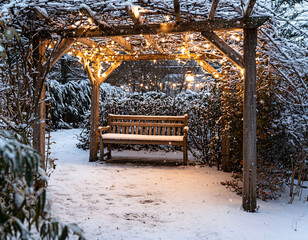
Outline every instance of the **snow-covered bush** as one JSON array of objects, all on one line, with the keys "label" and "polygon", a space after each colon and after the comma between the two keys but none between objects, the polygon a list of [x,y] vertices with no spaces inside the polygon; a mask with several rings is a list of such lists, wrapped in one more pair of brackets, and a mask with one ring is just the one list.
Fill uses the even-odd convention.
[{"label": "snow-covered bush", "polygon": [[78,235],[81,240],[83,236],[82,230],[74,224],[64,224],[55,219],[51,218],[48,208],[48,202],[46,198],[46,191],[44,187],[40,187],[41,183],[46,181],[45,171],[39,167],[40,163],[40,156],[29,146],[20,142],[23,138],[14,136],[6,131],[0,131],[0,186],[1,190],[0,195],[0,239],[66,239],[69,235],[74,234]]}]

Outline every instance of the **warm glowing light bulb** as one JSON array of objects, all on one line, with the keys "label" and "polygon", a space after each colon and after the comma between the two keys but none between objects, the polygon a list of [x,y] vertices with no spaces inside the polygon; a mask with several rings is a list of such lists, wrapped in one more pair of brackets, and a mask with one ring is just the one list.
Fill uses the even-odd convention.
[{"label": "warm glowing light bulb", "polygon": [[193,82],[194,80],[194,76],[192,72],[190,71],[188,72],[187,73],[185,77],[186,81],[189,82]]}]

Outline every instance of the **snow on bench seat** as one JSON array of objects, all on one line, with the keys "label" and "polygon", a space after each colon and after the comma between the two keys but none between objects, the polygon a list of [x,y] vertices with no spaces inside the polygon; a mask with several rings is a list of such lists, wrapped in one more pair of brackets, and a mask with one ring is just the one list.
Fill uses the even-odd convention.
[{"label": "snow on bench seat", "polygon": [[153,135],[127,134],[122,134],[106,133],[108,134],[103,134],[102,137],[103,140],[119,140],[134,141],[143,140],[147,142],[152,142],[150,141],[156,142],[154,141],[171,142],[183,142],[184,140],[184,136],[161,136]]}]

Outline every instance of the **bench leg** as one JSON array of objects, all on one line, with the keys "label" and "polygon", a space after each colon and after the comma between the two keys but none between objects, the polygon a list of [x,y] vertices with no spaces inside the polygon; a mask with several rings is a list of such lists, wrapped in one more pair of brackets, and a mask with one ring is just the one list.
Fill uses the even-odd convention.
[{"label": "bench leg", "polygon": [[104,159],[104,146],[103,141],[104,140],[100,139],[100,161],[103,161]]},{"label": "bench leg", "polygon": [[112,158],[111,157],[111,144],[109,144],[107,145],[108,151],[108,159]]},{"label": "bench leg", "polygon": [[184,143],[183,148],[183,161],[184,165],[187,165],[188,156],[187,149],[187,145],[188,144]]}]

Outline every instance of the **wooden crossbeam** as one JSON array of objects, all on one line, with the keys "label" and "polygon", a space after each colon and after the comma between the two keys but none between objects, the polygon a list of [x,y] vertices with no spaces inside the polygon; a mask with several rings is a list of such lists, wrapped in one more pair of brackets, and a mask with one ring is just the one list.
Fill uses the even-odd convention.
[{"label": "wooden crossbeam", "polygon": [[[127,7],[126,9],[130,17],[135,24],[135,25],[140,26],[143,24],[143,20],[141,16],[140,15],[136,13],[137,10],[134,12],[132,8]],[[153,48],[156,48],[159,53],[163,54],[164,52],[162,48],[160,48],[153,37],[149,35],[146,35],[145,38],[150,44]]]},{"label": "wooden crossbeam", "polygon": [[129,61],[148,60],[195,60],[216,59],[221,59],[222,57],[217,55],[207,54],[203,54],[199,55],[194,53],[190,53],[190,55],[184,54],[144,54],[132,55],[124,54],[122,55],[102,56],[99,58],[103,61]]},{"label": "wooden crossbeam", "polygon": [[208,18],[209,19],[211,20],[214,19],[214,18],[216,11],[219,1],[220,0],[213,0],[210,12]]},{"label": "wooden crossbeam", "polygon": [[99,85],[103,83],[115,69],[121,65],[122,61],[115,61],[102,75],[103,76],[99,77]]},{"label": "wooden crossbeam", "polygon": [[87,46],[93,48],[98,48],[103,52],[106,54],[114,54],[116,53],[112,50],[104,46],[101,46],[96,42],[88,38],[78,38],[77,41],[78,42],[82,43]]},{"label": "wooden crossbeam", "polygon": [[39,7],[34,7],[34,11],[36,15],[37,15],[39,19],[43,19],[47,21],[49,23],[53,22],[52,21],[52,19],[48,16],[47,12]]},{"label": "wooden crossbeam", "polygon": [[56,50],[54,51],[50,60],[44,63],[40,72],[38,76],[38,78],[41,78],[45,76],[48,72],[67,51],[68,51],[75,41],[75,39],[71,38],[64,38],[66,39],[62,39]]},{"label": "wooden crossbeam", "polygon": [[[98,19],[89,7],[83,4],[83,5],[81,8],[93,21],[103,32],[105,28],[112,29],[114,28],[111,26],[106,22]],[[135,51],[133,46],[122,37],[112,37],[111,39],[117,43],[122,47],[128,52],[133,52]],[[111,50],[110,48],[109,50]]]},{"label": "wooden crossbeam", "polygon": [[244,14],[244,18],[248,18],[251,14],[253,9],[256,2],[256,0],[249,0],[249,1],[246,7]]},{"label": "wooden crossbeam", "polygon": [[176,22],[180,22],[181,21],[181,17],[180,6],[179,0],[174,0],[174,9],[176,20]]},{"label": "wooden crossbeam", "polygon": [[[227,19],[219,19],[199,21],[189,22],[169,23],[153,24],[149,24],[140,26],[122,25],[117,27],[116,29],[111,27],[105,27],[103,30],[98,27],[94,27],[90,29],[86,28],[71,29],[67,29],[55,31],[58,35],[68,37],[107,37],[118,36],[141,35],[139,34],[147,35],[151,35],[171,33],[194,32],[210,31],[223,30],[233,30],[247,28],[256,28],[262,25],[270,17],[266,16],[262,16],[258,17],[241,18]],[[41,34],[44,36],[44,32],[42,30]]]},{"label": "wooden crossbeam", "polygon": [[86,60],[83,56],[82,58],[83,64],[85,69],[87,73],[92,86],[94,86],[94,85],[96,81],[96,80],[92,72],[92,70],[87,61],[87,58]]},{"label": "wooden crossbeam", "polygon": [[80,11],[84,12],[87,15],[91,18],[93,22],[101,28],[107,27],[109,28],[111,27],[107,22],[100,20],[96,17],[94,13],[90,8],[90,7],[84,4],[83,3],[80,9]]},{"label": "wooden crossbeam", "polygon": [[143,24],[143,20],[140,15],[138,11],[139,11],[139,10],[138,6],[127,6],[126,9],[127,12],[130,17],[136,26],[137,25],[141,25]]},{"label": "wooden crossbeam", "polygon": [[153,36],[147,35],[144,36],[145,38],[150,44],[153,48],[156,48],[159,53],[164,54],[165,52],[157,43]]},{"label": "wooden crossbeam", "polygon": [[203,69],[207,71],[209,73],[215,78],[217,79],[221,78],[221,74],[214,68],[208,63],[204,60],[201,60],[197,61]]},{"label": "wooden crossbeam", "polygon": [[122,37],[116,36],[114,37],[110,37],[113,41],[120,45],[124,50],[126,50],[127,53],[132,53],[136,51],[133,45],[132,45],[126,40]]},{"label": "wooden crossbeam", "polygon": [[222,53],[227,57],[235,64],[239,67],[242,68],[244,68],[242,55],[232,48],[215,34],[215,33],[211,31],[207,31],[201,33],[203,37],[204,37],[211,43]]}]

